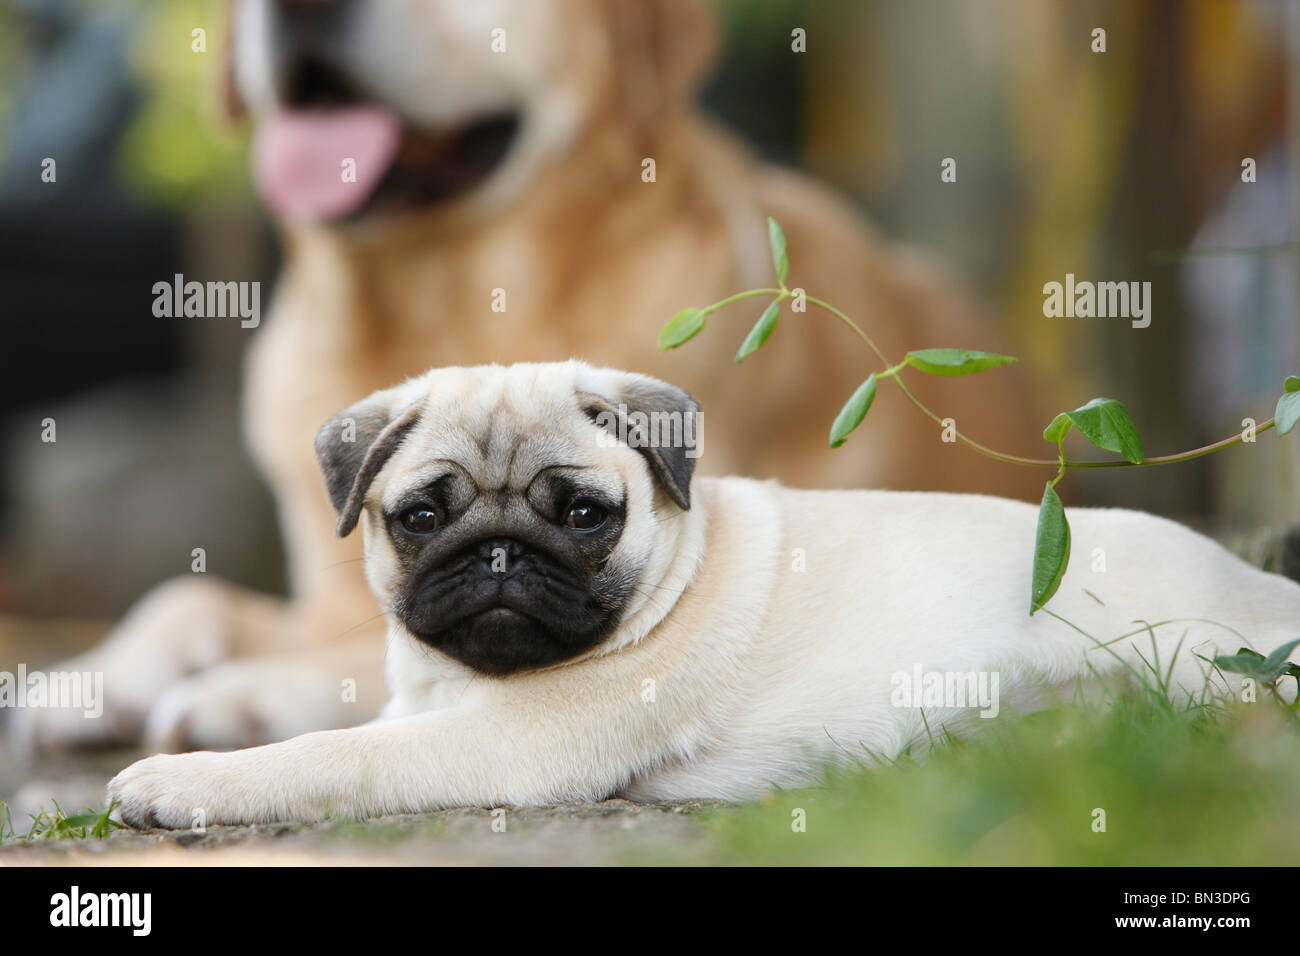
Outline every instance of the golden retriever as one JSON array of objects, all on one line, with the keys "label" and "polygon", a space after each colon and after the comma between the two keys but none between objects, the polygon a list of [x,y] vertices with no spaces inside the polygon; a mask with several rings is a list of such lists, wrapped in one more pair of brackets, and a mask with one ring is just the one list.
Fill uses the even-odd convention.
[{"label": "golden retriever", "polygon": [[[313,436],[336,409],[433,366],[581,359],[678,381],[701,402],[707,423],[703,471],[779,478],[799,486],[907,488],[1035,495],[1044,475],[991,462],[941,438],[941,430],[885,385],[867,422],[839,452],[827,448],[828,427],[842,404],[877,363],[873,353],[828,314],[786,310],[770,343],[737,367],[732,356],[765,303],[757,298],[714,315],[706,332],[678,352],[660,354],[655,334],[684,305],[705,305],[748,287],[774,285],[765,218],[784,225],[791,263],[789,283],[835,304],[866,326],[891,360],[922,347],[999,348],[994,336],[944,274],[875,235],[845,200],[800,174],[766,165],[692,105],[716,47],[716,24],[703,0],[232,0],[228,90],[230,110],[255,124],[254,180],[281,227],[286,258],[269,317],[248,350],[244,411],[249,442],[274,491],[290,563],[291,601],[279,601],[197,575],[164,584],[142,600],[107,641],[67,668],[105,672],[109,710],[99,722],[55,710],[25,715],[19,733],[27,745],[78,744],[144,736],[153,748],[245,746],[373,718],[383,700],[380,609],[365,583],[359,539],[340,540],[313,454]],[[1015,367],[960,381],[914,381],[915,391],[976,438],[1033,437],[1041,426]]]}]

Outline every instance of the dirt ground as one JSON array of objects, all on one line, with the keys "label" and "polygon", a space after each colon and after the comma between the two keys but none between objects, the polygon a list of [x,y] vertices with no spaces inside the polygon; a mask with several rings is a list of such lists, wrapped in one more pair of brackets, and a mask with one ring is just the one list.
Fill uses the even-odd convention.
[{"label": "dirt ground", "polygon": [[[706,811],[723,807],[699,803],[642,805],[616,799],[597,803],[521,809],[464,809],[354,821],[238,827],[214,826],[203,831],[115,831],[104,839],[12,840],[0,845],[0,865],[206,865],[584,865],[655,864],[707,856],[711,841],[701,819]],[[0,794],[10,806],[13,827],[20,835],[28,829],[29,814],[58,803],[69,816],[103,804],[104,788],[110,776],[139,756],[133,751],[109,751],[75,757],[46,758],[35,772],[22,769],[10,752],[0,745]]]},{"label": "dirt ground", "polygon": [[709,840],[699,821],[704,805],[642,805],[612,799],[601,803],[499,811],[466,809],[379,818],[363,822],[332,822],[313,825],[285,824],[238,827],[210,827],[205,831],[118,831],[103,839],[13,842],[0,847],[0,866],[61,865],[258,865],[596,865],[669,863],[706,852]]}]

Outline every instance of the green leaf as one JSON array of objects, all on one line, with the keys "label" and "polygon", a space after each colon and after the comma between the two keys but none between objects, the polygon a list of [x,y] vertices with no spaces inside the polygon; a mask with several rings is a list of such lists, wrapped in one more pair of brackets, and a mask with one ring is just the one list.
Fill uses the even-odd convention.
[{"label": "green leaf", "polygon": [[61,822],[64,826],[79,828],[81,827],[94,826],[99,820],[102,814],[92,811],[87,813],[64,818]]},{"label": "green leaf", "polygon": [[1234,671],[1238,674],[1244,674],[1243,667],[1248,667],[1253,671],[1264,664],[1264,654],[1248,648],[1239,648],[1235,654],[1217,654],[1213,661],[1224,670]]},{"label": "green leaf", "polygon": [[1127,460],[1135,464],[1141,463],[1143,456],[1141,439],[1137,429],[1126,407],[1120,401],[1104,398],[1095,398],[1085,405],[1071,412],[1064,413],[1076,428],[1097,447],[1120,454]]},{"label": "green leaf", "polygon": [[1243,674],[1259,680],[1271,686],[1281,677],[1290,676],[1300,681],[1300,666],[1286,660],[1287,656],[1300,644],[1299,638],[1274,649],[1267,658],[1252,649],[1243,647],[1233,656],[1215,656],[1214,663],[1223,671]]},{"label": "green leaf", "polygon": [[1044,439],[1052,443],[1058,443],[1063,440],[1070,429],[1072,424],[1069,415],[1065,413],[1061,413],[1056,416],[1043,433]]},{"label": "green leaf", "polygon": [[1300,391],[1293,390],[1289,385],[1295,377],[1287,379],[1287,391],[1279,398],[1275,411],[1275,425],[1279,434],[1286,434],[1292,430],[1300,419]]},{"label": "green leaf", "polygon": [[785,235],[780,225],[773,218],[768,217],[769,240],[774,267],[779,284],[784,286],[788,274],[789,264],[787,252]]},{"label": "green leaf", "polygon": [[1280,671],[1287,658],[1300,643],[1300,639],[1296,639],[1274,649],[1266,658],[1263,666],[1269,673]]},{"label": "green leaf", "polygon": [[778,299],[770,303],[746,337],[735,357],[735,361],[739,363],[746,357],[759,349],[768,339],[776,327],[780,312],[780,300]]},{"label": "green leaf", "polygon": [[1214,663],[1224,671],[1259,676],[1263,674],[1263,666],[1265,658],[1257,652],[1243,647],[1234,655],[1217,655],[1214,659]]},{"label": "green leaf", "polygon": [[1070,530],[1062,502],[1049,482],[1045,488],[1038,519],[1034,557],[1030,614],[1032,615],[1050,600],[1057,590],[1068,565],[1071,541]]},{"label": "green leaf", "polygon": [[684,344],[696,335],[705,327],[706,315],[702,310],[693,307],[684,309],[675,315],[660,332],[658,338],[658,346],[662,352]]},{"label": "green leaf", "polygon": [[1300,392],[1300,376],[1289,376],[1284,382],[1284,391],[1288,393]]},{"label": "green leaf", "polygon": [[907,353],[905,360],[908,364],[927,374],[952,377],[971,374],[1007,365],[1016,361],[1015,357],[986,352],[946,348],[917,350]]},{"label": "green leaf", "polygon": [[872,373],[858,388],[843,407],[833,423],[830,432],[830,448],[837,448],[843,445],[849,435],[862,422],[874,399],[877,389],[876,375]]}]

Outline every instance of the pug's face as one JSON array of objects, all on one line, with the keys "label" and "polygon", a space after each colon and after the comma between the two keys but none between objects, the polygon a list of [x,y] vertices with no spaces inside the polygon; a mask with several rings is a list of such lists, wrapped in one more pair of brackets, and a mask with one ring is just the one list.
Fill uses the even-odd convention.
[{"label": "pug's face", "polygon": [[[498,676],[559,663],[597,649],[648,596],[646,581],[663,561],[667,523],[689,506],[690,476],[698,449],[697,406],[683,391],[656,380],[574,363],[438,370],[369,398],[334,417],[318,435],[317,449],[342,536],[364,523],[368,580],[390,616],[415,638],[479,672]],[[652,421],[657,427],[638,433],[638,427]]]}]

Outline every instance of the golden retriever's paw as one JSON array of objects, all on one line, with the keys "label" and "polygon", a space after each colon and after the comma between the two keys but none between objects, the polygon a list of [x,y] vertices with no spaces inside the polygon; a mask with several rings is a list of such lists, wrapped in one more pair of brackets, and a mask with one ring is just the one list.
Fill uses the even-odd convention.
[{"label": "golden retriever's paw", "polygon": [[5,730],[11,747],[26,759],[40,753],[107,748],[128,745],[139,739],[146,712],[146,703],[110,698],[90,705],[23,707],[9,712]]},{"label": "golden retriever's paw", "polygon": [[177,755],[156,755],[136,762],[121,772],[108,783],[108,799],[118,801],[118,811],[123,822],[135,828],[200,829],[212,824],[254,822],[252,806],[240,806],[248,801],[241,797],[235,755],[203,752]]},{"label": "golden retriever's paw", "polygon": [[46,688],[44,703],[15,709],[8,735],[14,748],[23,755],[131,744],[137,742],[145,728],[147,715],[159,696],[183,675],[205,669],[224,657],[228,648],[227,597],[224,589],[201,580],[173,579],[147,594],[100,645],[84,654],[44,669],[39,676],[29,674],[28,684],[38,681]]},{"label": "golden retriever's paw", "polygon": [[269,658],[224,663],[171,686],[154,702],[145,721],[144,738],[147,748],[165,752],[192,750],[225,750],[250,747],[282,740],[315,730],[346,725],[356,720],[355,706],[345,702],[337,679],[306,661]]}]

